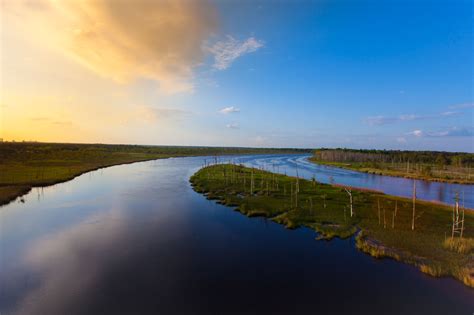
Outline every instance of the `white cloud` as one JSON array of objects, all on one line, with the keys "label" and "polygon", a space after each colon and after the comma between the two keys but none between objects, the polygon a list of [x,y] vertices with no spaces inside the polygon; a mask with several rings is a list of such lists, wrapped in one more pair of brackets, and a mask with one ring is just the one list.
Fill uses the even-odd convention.
[{"label": "white cloud", "polygon": [[402,122],[413,121],[424,120],[439,119],[448,117],[453,116],[461,115],[463,113],[456,111],[447,111],[442,113],[426,115],[406,114],[401,115],[397,116],[385,116],[381,115],[377,116],[372,116],[368,117],[364,120],[366,124],[371,125],[384,125]]},{"label": "white cloud", "polygon": [[228,68],[236,59],[246,54],[257,51],[260,48],[264,46],[264,42],[253,37],[251,37],[243,41],[238,40],[229,35],[228,35],[226,39],[217,42],[210,47],[205,49],[213,55],[214,55],[214,61],[213,68],[220,70],[224,70]]},{"label": "white cloud", "polygon": [[418,137],[473,137],[474,135],[474,128],[470,127],[464,128],[466,127],[453,127],[449,128],[436,131],[430,131],[424,132],[420,130],[415,130],[408,133],[406,134],[408,135],[412,135]]},{"label": "white cloud", "polygon": [[405,137],[399,137],[395,140],[399,143],[407,143],[407,141]]},{"label": "white cloud", "polygon": [[236,113],[240,112],[240,109],[233,106],[229,106],[231,107],[226,107],[220,110],[219,109],[219,113],[224,114]]},{"label": "white cloud", "polygon": [[424,135],[423,131],[421,130],[414,130],[406,134],[411,135],[418,137],[420,137]]},{"label": "white cloud", "polygon": [[234,122],[229,124],[228,125],[227,123],[226,128],[233,129],[239,129],[240,127],[238,123]]},{"label": "white cloud", "polygon": [[462,104],[458,104],[449,106],[449,109],[470,109],[474,108],[474,103],[464,103]]},{"label": "white cloud", "polygon": [[426,135],[429,137],[473,137],[474,135],[474,128],[470,127],[466,128],[458,127],[452,127],[450,128],[433,132],[428,132]]}]

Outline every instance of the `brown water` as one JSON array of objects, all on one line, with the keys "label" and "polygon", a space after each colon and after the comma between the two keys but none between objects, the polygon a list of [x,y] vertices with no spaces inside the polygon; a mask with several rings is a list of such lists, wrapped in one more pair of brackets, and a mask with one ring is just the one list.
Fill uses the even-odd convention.
[{"label": "brown water", "polygon": [[[390,260],[376,260],[356,250],[353,240],[316,241],[314,232],[307,229],[288,230],[281,226],[261,218],[250,219],[227,207],[216,204],[193,191],[188,182],[189,177],[204,162],[202,157],[160,160],[113,167],[83,175],[69,182],[42,189],[35,189],[25,197],[25,203],[18,202],[0,208],[0,314],[222,314],[282,313],[288,314],[471,314],[474,310],[474,291],[450,278],[437,279],[427,276],[410,266]],[[251,165],[269,164],[268,159],[278,159],[291,165],[296,157],[284,156],[267,157],[254,156],[239,158]]]}]

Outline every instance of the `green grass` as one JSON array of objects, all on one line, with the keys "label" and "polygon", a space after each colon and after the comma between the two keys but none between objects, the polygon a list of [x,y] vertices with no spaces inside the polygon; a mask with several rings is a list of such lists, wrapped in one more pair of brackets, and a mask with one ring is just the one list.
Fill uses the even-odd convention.
[{"label": "green grass", "polygon": [[308,152],[308,150],[292,149],[266,149],[244,148],[194,147],[158,146],[116,145],[88,144],[30,143],[19,143],[5,142],[0,144],[0,205],[6,204],[29,191],[32,187],[45,186],[69,180],[83,173],[105,167],[115,165],[162,158],[189,156],[241,154],[288,153],[301,153]]},{"label": "green grass", "polygon": [[[431,164],[416,164],[416,169],[414,165],[407,173],[407,168],[405,163],[384,163],[380,162],[376,163],[370,162],[334,162],[321,160],[313,157],[308,160],[314,163],[324,165],[342,168],[372,174],[391,176],[401,177],[424,180],[464,184],[474,184],[474,174],[471,174],[469,168],[464,168],[448,166],[440,168]],[[429,168],[429,172],[423,171]]]},{"label": "green grass", "polygon": [[[211,165],[202,169],[192,176],[190,180],[195,190],[223,204],[233,206],[242,213],[249,216],[264,216],[289,228],[295,228],[303,226],[311,228],[320,233],[318,238],[329,239],[336,237],[345,238],[357,234],[356,244],[359,249],[376,257],[390,257],[416,266],[422,271],[435,276],[452,276],[462,281],[469,286],[474,286],[474,254],[472,246],[462,251],[449,249],[445,244],[446,235],[451,235],[452,209],[447,206],[420,201],[416,201],[416,213],[415,230],[411,229],[413,204],[411,200],[370,191],[352,188],[354,216],[350,216],[349,196],[344,187],[324,184],[271,173],[238,165]],[[472,242],[474,235],[474,214],[467,210],[464,235],[466,242]],[[252,176],[255,185],[251,192]],[[296,194],[297,185],[300,193]]]}]

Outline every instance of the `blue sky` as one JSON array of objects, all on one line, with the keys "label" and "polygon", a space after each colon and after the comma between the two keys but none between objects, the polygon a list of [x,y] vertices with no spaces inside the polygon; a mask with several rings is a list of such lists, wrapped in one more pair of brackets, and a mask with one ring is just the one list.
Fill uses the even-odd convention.
[{"label": "blue sky", "polygon": [[[472,106],[472,23],[470,2],[435,2],[365,1],[323,1],[293,5],[285,2],[276,7],[273,2],[264,1],[254,7],[226,3],[219,6],[223,16],[221,20],[228,33],[236,33],[243,37],[252,35],[265,42],[265,46],[254,54],[237,61],[230,70],[215,75],[219,85],[221,101],[231,100],[242,110],[238,118],[243,129],[254,129],[274,145],[333,146],[453,150],[472,150],[473,115]],[[404,115],[405,119],[393,119]],[[464,134],[454,138],[453,134]],[[417,129],[423,132],[413,134]]]},{"label": "blue sky", "polygon": [[[65,50],[103,76],[96,83],[104,85],[103,96],[82,96],[81,103],[92,104],[87,111],[94,116],[104,114],[97,109],[97,103],[111,103],[127,117],[134,117],[143,112],[147,118],[117,124],[109,130],[92,123],[85,124],[70,118],[70,137],[58,140],[157,144],[301,147],[335,147],[464,151],[474,151],[473,124],[473,5],[471,1],[212,1],[203,9],[215,15],[209,16],[199,8],[183,8],[197,14],[184,31],[178,30],[172,41],[197,40],[191,48],[181,42],[173,46],[183,58],[182,64],[169,64],[180,76],[172,74],[166,69],[156,66],[156,72],[136,71],[141,65],[129,62],[132,58],[120,55],[120,60],[126,60],[119,74],[97,63],[81,51]],[[85,87],[79,87],[84,69],[73,63],[71,72],[81,72],[77,84],[61,90],[88,92]],[[122,74],[132,74],[133,79],[116,86],[107,81],[107,76],[113,79]],[[19,44],[7,42],[7,57]],[[73,136],[83,129],[91,141]],[[25,68],[24,81],[32,80],[31,69]],[[7,81],[2,88],[18,89],[17,84]],[[155,54],[149,56],[151,63],[165,57]],[[189,34],[190,24],[202,31]],[[58,93],[51,84],[44,88],[52,93]],[[18,27],[11,26],[6,32],[18,33]],[[69,111],[82,106],[74,104],[64,110]],[[9,103],[18,98],[11,96],[2,102]],[[95,30],[106,38],[107,30]],[[200,50],[190,57],[188,50]],[[165,86],[173,93],[162,93]],[[54,56],[55,60],[71,58]],[[115,96],[120,89],[125,95]],[[110,56],[119,56],[115,49]],[[36,137],[18,132],[24,137]],[[86,42],[94,48],[97,43]]]}]

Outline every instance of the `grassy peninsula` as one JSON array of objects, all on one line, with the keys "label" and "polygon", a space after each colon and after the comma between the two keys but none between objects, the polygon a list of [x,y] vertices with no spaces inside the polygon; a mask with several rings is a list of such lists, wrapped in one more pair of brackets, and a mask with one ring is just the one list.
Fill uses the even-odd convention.
[{"label": "grassy peninsula", "polygon": [[393,176],[435,181],[466,184],[474,184],[474,154],[470,153],[456,152],[412,151],[380,150],[327,149],[316,149],[313,156],[309,159],[314,163],[338,167],[374,174]]},{"label": "grassy peninsula", "polygon": [[330,239],[334,237],[346,238],[356,234],[356,244],[359,249],[375,257],[390,257],[414,265],[424,272],[434,276],[451,276],[461,281],[468,286],[474,287],[474,214],[466,209],[463,237],[451,238],[452,224],[452,208],[444,205],[412,200],[388,195],[372,191],[319,183],[314,180],[306,180],[272,173],[262,170],[236,165],[227,164],[206,166],[193,175],[190,180],[195,190],[206,195],[208,199],[214,199],[223,204],[234,207],[243,214],[250,216],[261,216],[266,217],[289,228],[308,227],[318,232],[321,239]]},{"label": "grassy peninsula", "polygon": [[22,142],[0,142],[0,205],[6,204],[29,191],[33,187],[46,186],[69,180],[85,172],[109,166],[148,160],[173,157],[208,155],[212,156],[234,154],[297,153],[304,153],[310,151],[301,149],[267,149],[231,147],[227,148],[219,147],[191,147],[169,146],[119,145],[93,144],[74,144]]}]

